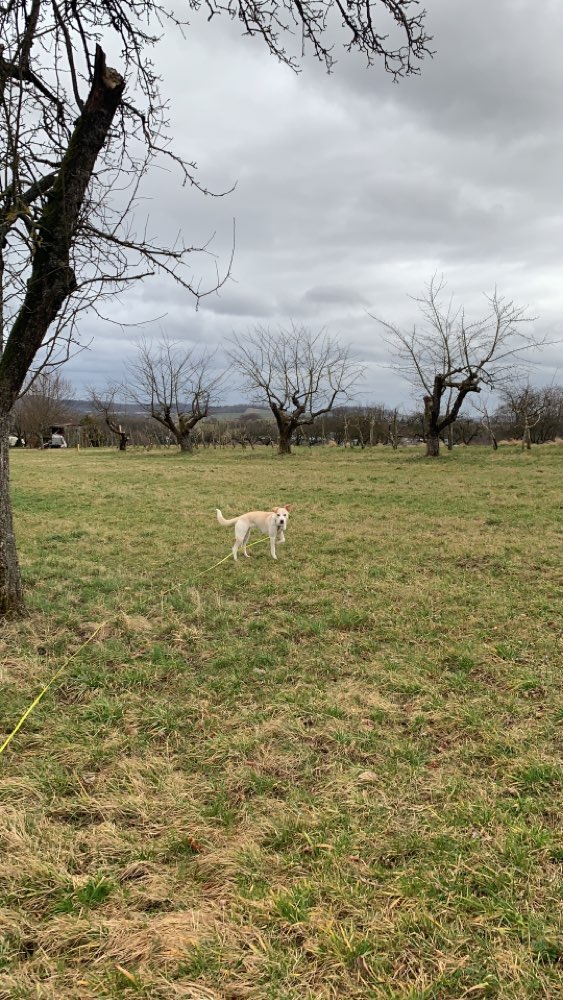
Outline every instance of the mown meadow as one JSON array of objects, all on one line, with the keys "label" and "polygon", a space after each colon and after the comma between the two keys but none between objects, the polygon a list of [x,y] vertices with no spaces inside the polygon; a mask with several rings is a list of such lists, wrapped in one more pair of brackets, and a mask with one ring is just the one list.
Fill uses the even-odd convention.
[{"label": "mown meadow", "polygon": [[[0,999],[125,998],[212,1000],[442,1000],[557,997],[562,993],[563,745],[563,447],[545,446],[526,453],[510,446],[498,449],[462,448],[428,461],[419,449],[303,449],[283,459],[267,451],[204,450],[189,458],[172,451],[12,452],[12,490],[29,617],[0,627],[0,743],[57,668],[69,663],[0,757]],[[276,563],[264,541],[251,548],[251,560],[227,561],[233,533],[215,522],[216,505],[228,516],[289,501],[296,505]]]}]

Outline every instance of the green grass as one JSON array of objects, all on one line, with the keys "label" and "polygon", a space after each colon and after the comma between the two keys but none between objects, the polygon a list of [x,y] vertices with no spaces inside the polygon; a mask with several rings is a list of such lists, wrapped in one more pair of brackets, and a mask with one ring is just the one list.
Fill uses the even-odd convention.
[{"label": "green grass", "polygon": [[[418,451],[304,449],[284,460],[269,451],[201,451],[192,457],[154,451],[17,452],[11,461],[15,517],[30,616],[0,632],[0,736],[7,733],[65,657],[74,657],[0,759],[0,998],[190,998],[196,1000],[432,1000],[550,998],[560,995],[563,968],[562,699],[561,569],[563,448],[547,446],[525,455],[515,448],[458,450],[430,462]],[[277,564],[262,541],[249,560],[229,561],[204,574],[229,552],[233,538],[215,522],[214,507],[229,515],[286,501],[296,505]]]}]

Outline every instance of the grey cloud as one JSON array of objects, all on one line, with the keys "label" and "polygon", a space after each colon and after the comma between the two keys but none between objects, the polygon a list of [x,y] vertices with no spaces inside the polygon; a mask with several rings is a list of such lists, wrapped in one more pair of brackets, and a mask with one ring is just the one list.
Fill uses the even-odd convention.
[{"label": "grey cloud", "polygon": [[232,283],[228,283],[226,287],[217,293],[203,300],[201,309],[215,314],[236,317],[254,317],[258,319],[271,315],[274,305],[274,301],[256,294],[242,293],[238,290],[233,291]]},{"label": "grey cloud", "polygon": [[359,306],[365,306],[368,302],[363,296],[351,290],[349,286],[328,285],[311,287],[303,294],[303,301],[306,303],[329,305],[347,305],[351,308],[355,308]]}]

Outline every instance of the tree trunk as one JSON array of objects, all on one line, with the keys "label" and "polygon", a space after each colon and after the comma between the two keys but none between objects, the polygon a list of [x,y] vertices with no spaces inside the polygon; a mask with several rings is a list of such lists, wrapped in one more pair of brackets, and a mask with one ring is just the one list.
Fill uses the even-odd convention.
[{"label": "tree trunk", "polygon": [[278,454],[283,455],[292,453],[291,448],[291,432],[288,428],[282,427],[279,432]]},{"label": "tree trunk", "polygon": [[439,457],[439,450],[440,442],[439,435],[436,433],[429,432],[427,436],[426,445],[426,457]]},{"label": "tree trunk", "polygon": [[433,396],[428,395],[424,396],[424,420],[426,447],[426,457],[439,457],[440,442],[438,425],[440,398],[440,386],[438,383],[438,376],[436,376]]},{"label": "tree trunk", "polygon": [[13,527],[11,501],[9,487],[9,414],[1,414],[0,419],[0,617],[21,616],[24,612],[23,588],[20,573]]},{"label": "tree trunk", "polygon": [[274,416],[278,430],[278,454],[281,455],[291,454],[291,440],[293,433],[297,428],[298,424],[291,421],[284,412],[279,409],[276,405],[271,405],[272,412]]},{"label": "tree trunk", "polygon": [[393,451],[398,449],[398,438],[397,415],[397,410],[394,410],[393,417],[390,426],[391,439]]},{"label": "tree trunk", "polygon": [[9,413],[20,391],[34,359],[66,299],[76,290],[77,282],[71,263],[73,242],[99,152],[106,140],[123,93],[124,81],[115,71],[106,66],[104,51],[97,45],[96,50],[93,83],[87,100],[78,118],[36,227],[35,246],[24,298],[0,353],[0,615],[20,615],[24,613],[23,591],[18,565],[10,504],[8,454]]},{"label": "tree trunk", "polygon": [[190,454],[193,453],[193,443],[190,431],[178,436],[179,443],[181,452]]},{"label": "tree trunk", "polygon": [[482,422],[486,429],[489,435],[493,450],[498,450],[498,443],[492,427],[489,416],[485,409],[485,415]]},{"label": "tree trunk", "polygon": [[15,402],[36,354],[40,348],[49,328],[66,300],[78,287],[71,263],[71,249],[88,187],[98,155],[106,140],[123,93],[124,81],[115,71],[107,67],[102,49],[96,46],[94,78],[89,96],[76,124],[37,226],[38,237],[24,299],[11,328],[0,362],[0,396],[3,412]]}]

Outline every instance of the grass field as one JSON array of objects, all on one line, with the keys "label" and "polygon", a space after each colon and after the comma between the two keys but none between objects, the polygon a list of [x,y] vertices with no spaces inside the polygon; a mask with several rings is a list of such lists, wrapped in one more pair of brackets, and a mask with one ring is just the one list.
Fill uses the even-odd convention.
[{"label": "grass field", "polygon": [[[0,998],[136,998],[225,1000],[540,998],[563,996],[562,880],[563,448],[547,446],[533,451],[460,449],[432,463],[419,450],[358,452],[306,449],[286,460],[267,452],[199,452],[190,459],[171,452],[14,452],[11,470],[15,515],[30,615],[23,623],[3,627],[0,639],[0,734],[7,734],[42,686],[69,655],[74,657],[0,758]],[[264,543],[252,548],[252,558],[205,571],[229,552],[233,537],[214,520],[215,505],[227,516],[284,501],[296,504],[277,564]]]}]

